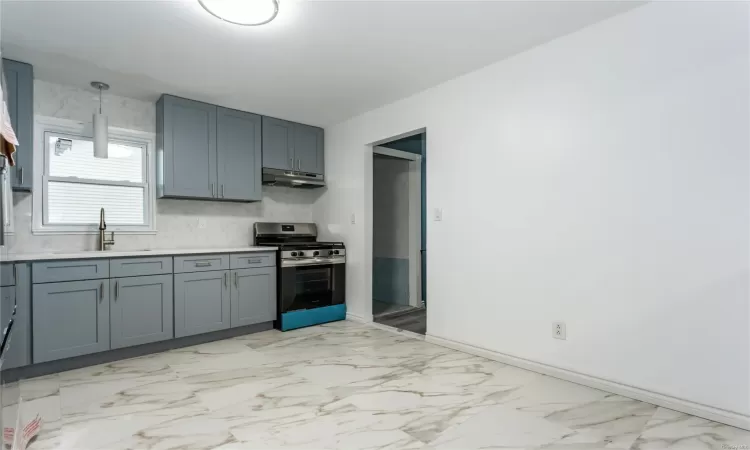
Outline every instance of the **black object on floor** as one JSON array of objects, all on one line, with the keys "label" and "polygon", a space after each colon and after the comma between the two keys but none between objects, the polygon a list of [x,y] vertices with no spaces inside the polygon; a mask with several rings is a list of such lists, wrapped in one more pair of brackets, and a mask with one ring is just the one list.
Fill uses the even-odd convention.
[{"label": "black object on floor", "polygon": [[378,323],[396,328],[405,330],[423,335],[426,334],[426,309],[422,308],[417,308],[411,311],[400,313],[402,312],[374,318],[374,322]]}]

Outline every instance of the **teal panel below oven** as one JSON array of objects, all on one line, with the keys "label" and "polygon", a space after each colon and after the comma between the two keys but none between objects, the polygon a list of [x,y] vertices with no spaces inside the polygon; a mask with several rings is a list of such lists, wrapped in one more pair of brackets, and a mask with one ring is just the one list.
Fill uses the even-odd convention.
[{"label": "teal panel below oven", "polygon": [[282,313],[280,321],[281,323],[280,327],[282,331],[286,331],[340,320],[345,320],[346,316],[346,304],[341,304],[311,309],[291,311],[286,313]]}]

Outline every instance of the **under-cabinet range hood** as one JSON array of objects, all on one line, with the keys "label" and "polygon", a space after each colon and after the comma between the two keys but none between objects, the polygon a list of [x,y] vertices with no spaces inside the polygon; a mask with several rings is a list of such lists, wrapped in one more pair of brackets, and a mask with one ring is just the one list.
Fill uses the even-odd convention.
[{"label": "under-cabinet range hood", "polygon": [[290,171],[267,168],[263,168],[262,175],[262,180],[263,184],[268,185],[287,186],[297,188],[317,188],[325,186],[324,175],[295,171]]}]

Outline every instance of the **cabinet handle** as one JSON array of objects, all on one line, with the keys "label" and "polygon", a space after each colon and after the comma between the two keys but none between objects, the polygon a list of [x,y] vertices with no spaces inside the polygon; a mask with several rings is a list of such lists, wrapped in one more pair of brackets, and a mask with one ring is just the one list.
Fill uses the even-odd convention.
[{"label": "cabinet handle", "polygon": [[22,184],[23,184],[24,180],[24,176],[23,167],[19,167],[17,172],[20,179],[19,183]]},{"label": "cabinet handle", "polygon": [[228,288],[228,272],[225,272],[224,275],[224,280],[225,288]]},{"label": "cabinet handle", "polygon": [[294,158],[290,158],[290,162],[292,170],[294,170]]},{"label": "cabinet handle", "polygon": [[222,184],[221,187],[221,196],[223,199],[225,195],[224,192],[224,184]]},{"label": "cabinet handle", "polygon": [[238,287],[238,273],[236,272],[234,272],[234,281],[235,287],[239,288]]},{"label": "cabinet handle", "polygon": [[210,183],[210,189],[212,198],[213,197],[215,196],[214,193],[214,183]]},{"label": "cabinet handle", "polygon": [[210,261],[199,261],[195,262],[195,267],[209,267],[212,265]]},{"label": "cabinet handle", "polygon": [[17,277],[16,266],[17,265],[13,264],[13,276],[14,284],[17,284]]},{"label": "cabinet handle", "polygon": [[261,262],[261,260],[259,259],[248,259],[247,262],[249,264],[260,264]]},{"label": "cabinet handle", "polygon": [[297,159],[297,170],[300,171],[301,171],[301,166],[300,159]]},{"label": "cabinet handle", "polygon": [[100,285],[99,293],[100,301],[103,300],[103,296],[104,284],[105,283],[101,282]]},{"label": "cabinet handle", "polygon": [[118,299],[119,295],[119,281],[116,281],[115,286],[115,302]]}]

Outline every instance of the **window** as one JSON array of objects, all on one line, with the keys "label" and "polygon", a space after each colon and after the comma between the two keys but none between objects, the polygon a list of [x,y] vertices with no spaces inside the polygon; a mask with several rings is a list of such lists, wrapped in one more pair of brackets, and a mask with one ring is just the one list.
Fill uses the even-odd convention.
[{"label": "window", "polygon": [[34,220],[34,231],[38,233],[85,233],[98,232],[101,208],[105,209],[107,230],[125,232],[154,232],[152,207],[154,200],[149,165],[150,141],[123,133],[113,133],[110,129],[109,158],[94,158],[92,138],[84,134],[82,125],[79,134],[53,126],[42,127],[39,146],[42,151],[40,202],[35,197]]}]

